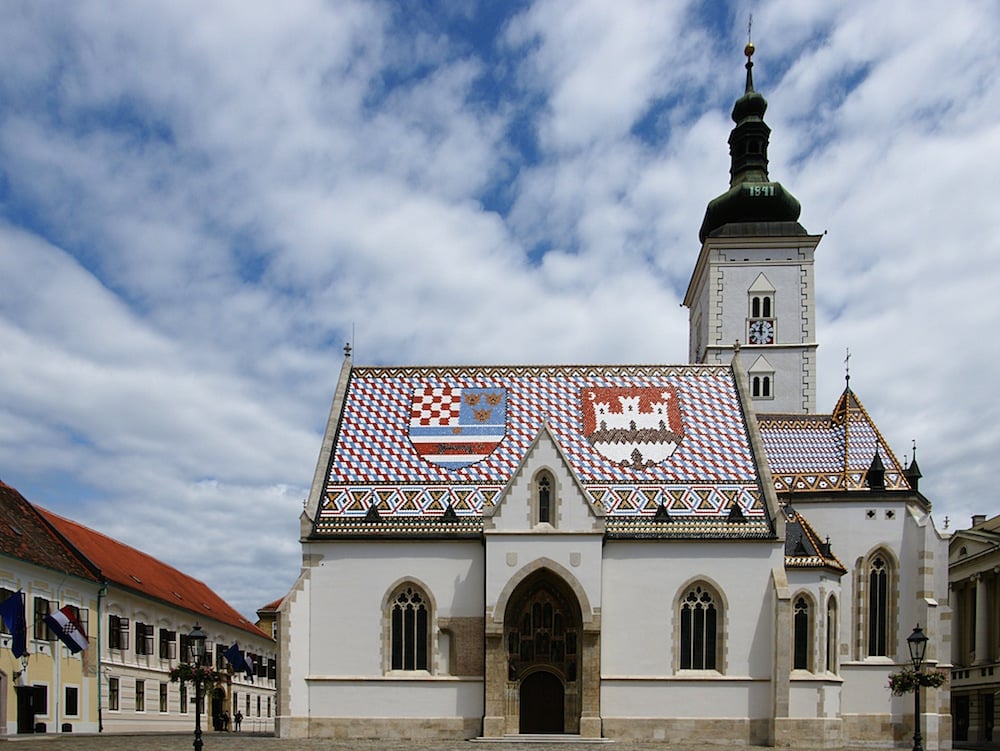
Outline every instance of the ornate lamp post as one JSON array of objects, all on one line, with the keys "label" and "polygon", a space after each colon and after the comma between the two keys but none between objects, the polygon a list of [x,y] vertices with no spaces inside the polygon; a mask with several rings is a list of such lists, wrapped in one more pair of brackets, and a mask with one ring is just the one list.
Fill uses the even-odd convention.
[{"label": "ornate lamp post", "polygon": [[913,751],[923,751],[922,740],[920,729],[921,722],[920,717],[921,713],[920,702],[920,675],[926,652],[928,638],[918,624],[908,638],[907,642],[913,667],[917,675],[917,684],[914,691],[915,715],[915,730],[913,738]]},{"label": "ornate lamp post", "polygon": [[[206,647],[206,635],[197,622],[188,637],[191,666],[196,669],[201,666]],[[203,746],[200,723],[201,695],[201,681],[196,677],[194,682],[195,686],[196,722],[193,746],[195,751],[202,751]]]}]

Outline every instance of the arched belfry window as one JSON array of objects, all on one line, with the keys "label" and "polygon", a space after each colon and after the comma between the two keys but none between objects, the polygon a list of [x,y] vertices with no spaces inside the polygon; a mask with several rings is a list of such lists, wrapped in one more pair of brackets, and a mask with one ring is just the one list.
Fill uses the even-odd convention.
[{"label": "arched belfry window", "polygon": [[684,589],[678,604],[678,612],[680,629],[679,647],[680,651],[678,665],[681,670],[718,670],[720,665],[719,654],[721,653],[723,616],[721,599],[707,584],[697,583]]},{"label": "arched belfry window", "polygon": [[398,588],[389,600],[390,642],[390,670],[429,670],[430,618],[428,597],[414,584],[407,584]]},{"label": "arched belfry window", "polygon": [[755,399],[774,399],[774,380],[775,374],[774,367],[769,363],[765,357],[759,356],[747,371],[751,389],[751,397]]},{"label": "arched belfry window", "polygon": [[540,524],[545,523],[555,526],[556,522],[556,488],[553,476],[548,470],[542,470],[535,475],[532,492],[533,498],[533,524]]}]

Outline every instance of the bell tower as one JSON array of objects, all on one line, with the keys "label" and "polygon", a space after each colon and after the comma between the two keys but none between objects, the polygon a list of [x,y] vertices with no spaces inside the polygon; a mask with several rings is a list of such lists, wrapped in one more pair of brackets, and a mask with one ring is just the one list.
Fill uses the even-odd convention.
[{"label": "bell tower", "polygon": [[797,414],[815,412],[816,374],[815,296],[813,274],[814,253],[821,236],[809,235],[799,222],[800,204],[780,183],[769,180],[767,153],[770,131],[763,118],[768,102],[754,89],[752,75],[754,46],[751,41],[746,47],[746,86],[744,95],[735,101],[731,117],[735,124],[729,138],[731,161],[729,190],[708,203],[699,235],[701,250],[683,302],[689,309],[689,360],[693,363],[729,363],[735,342],[739,342],[755,409],[759,412]]}]

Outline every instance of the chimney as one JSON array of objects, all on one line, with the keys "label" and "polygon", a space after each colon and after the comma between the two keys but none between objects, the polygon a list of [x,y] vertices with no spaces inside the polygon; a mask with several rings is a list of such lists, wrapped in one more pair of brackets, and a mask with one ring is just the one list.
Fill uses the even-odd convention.
[{"label": "chimney", "polygon": [[972,517],[972,526],[974,527],[979,525],[985,522],[986,518],[986,514],[973,514]]}]

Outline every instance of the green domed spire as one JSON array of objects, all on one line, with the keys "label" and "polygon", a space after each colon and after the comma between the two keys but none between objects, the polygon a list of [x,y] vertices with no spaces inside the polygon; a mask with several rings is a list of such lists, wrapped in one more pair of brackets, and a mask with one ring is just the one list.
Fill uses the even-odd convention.
[{"label": "green domed spire", "polygon": [[754,90],[752,76],[754,45],[750,41],[745,48],[747,76],[745,94],[734,103],[732,118],[735,124],[729,138],[731,161],[729,190],[711,201],[708,205],[699,235],[702,242],[709,236],[732,235],[792,235],[807,234],[798,221],[801,208],[799,202],[778,183],[769,181],[767,152],[770,129],[762,120],[767,107],[766,99]]}]

